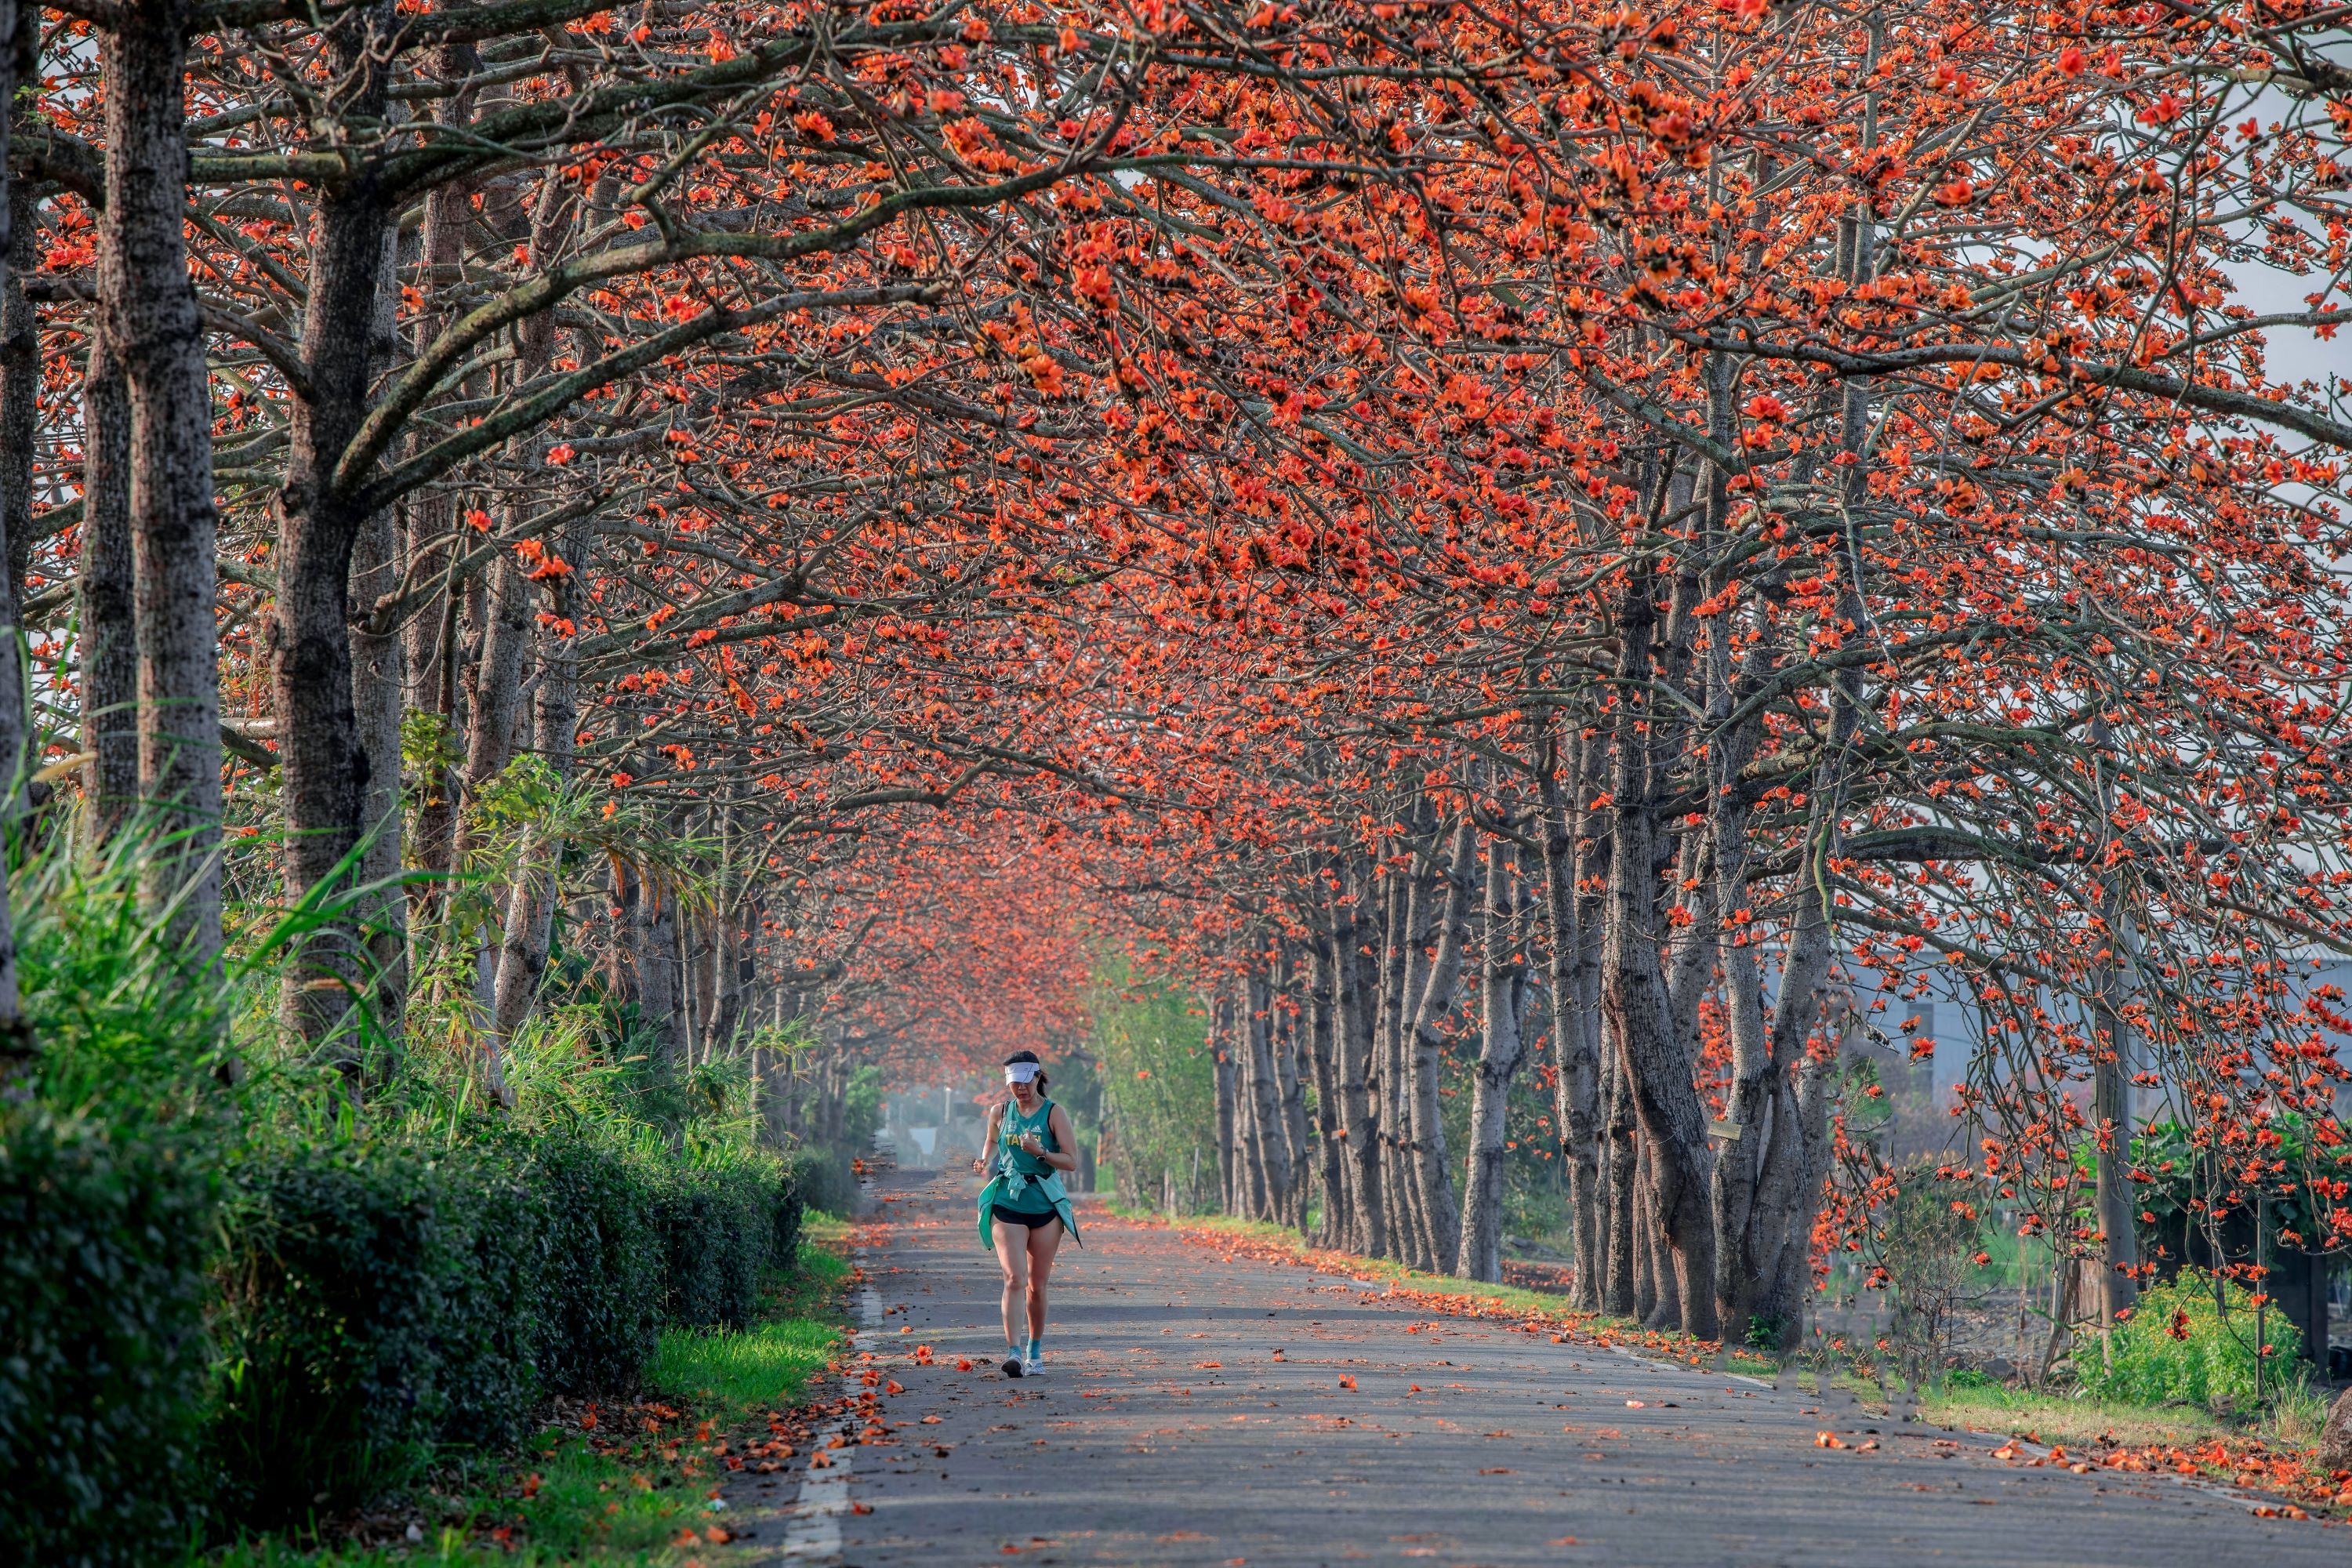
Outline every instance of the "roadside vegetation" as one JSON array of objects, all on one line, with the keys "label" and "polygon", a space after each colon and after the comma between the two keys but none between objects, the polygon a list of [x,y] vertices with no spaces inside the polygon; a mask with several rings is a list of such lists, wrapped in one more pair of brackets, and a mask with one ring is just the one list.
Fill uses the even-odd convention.
[{"label": "roadside vegetation", "polygon": [[16,880],[20,975],[37,1051],[16,1068],[0,1110],[0,1555],[13,1561],[141,1564],[188,1560],[260,1563],[375,1540],[391,1551],[663,1552],[694,1519],[680,1482],[709,1442],[755,1406],[784,1409],[832,1340],[829,1299],[845,1266],[803,1237],[803,1187],[839,1183],[822,1150],[792,1154],[768,1143],[740,1059],[680,1060],[651,1047],[632,1008],[614,1005],[587,973],[508,1042],[511,1105],[486,1102],[435,1034],[463,1039],[464,991],[410,1011],[401,1037],[373,1031],[325,1060],[288,1045],[274,1023],[286,955],[318,912],[232,906],[230,954],[218,967],[191,970],[138,909],[131,860],[84,855],[67,823],[35,847]]}]

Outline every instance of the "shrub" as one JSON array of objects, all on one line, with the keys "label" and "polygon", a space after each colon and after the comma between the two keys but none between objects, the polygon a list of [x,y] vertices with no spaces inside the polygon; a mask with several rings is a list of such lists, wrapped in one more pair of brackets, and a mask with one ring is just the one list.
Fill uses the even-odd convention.
[{"label": "shrub", "polygon": [[26,1107],[0,1113],[0,1561],[77,1565],[151,1563],[184,1551],[196,1516],[197,1424],[205,1365],[202,1319],[214,1185],[182,1139],[146,1130],[134,1141],[83,1121]]},{"label": "shrub", "polygon": [[[2149,1405],[2174,1402],[2250,1408],[2257,1403],[2256,1313],[2251,1292],[2236,1283],[2222,1283],[2224,1307],[2217,1304],[2214,1276],[2185,1268],[2175,1279],[2141,1294],[2130,1318],[2111,1329],[2105,1354],[2095,1342],[2084,1342],[2076,1352],[2077,1376],[2086,1390],[2101,1397]],[[2299,1331],[2286,1315],[2274,1310],[2266,1314],[2262,1326],[2271,1350],[2263,1380],[2265,1392],[2277,1393],[2287,1384],[2301,1343]]]},{"label": "shrub", "polygon": [[659,1204],[667,1269],[665,1311],[670,1322],[691,1328],[740,1328],[757,1311],[761,1274],[769,1261],[776,1229],[774,1194],[778,1173],[772,1162],[756,1156],[738,1156],[684,1165],[673,1172]]},{"label": "shrub", "polygon": [[1979,1289],[1975,1256],[1981,1248],[1985,1226],[1980,1215],[1987,1195],[1978,1181],[1948,1178],[1935,1165],[1923,1160],[1893,1172],[1893,1191],[1885,1200],[1871,1240],[1876,1259],[1895,1286],[1896,1311],[1893,1336],[1908,1356],[1933,1363],[1942,1359],[1955,1312]]},{"label": "shrub", "polygon": [[405,1145],[347,1143],[268,1151],[244,1168],[226,1213],[218,1331],[222,1364],[215,1436],[230,1495],[252,1522],[288,1523],[315,1510],[361,1503],[411,1480],[446,1444],[493,1445],[513,1436],[533,1394],[541,1236],[530,1192],[493,1155],[456,1153],[441,1163]]},{"label": "shrub", "polygon": [[550,1391],[573,1395],[631,1390],[656,1346],[661,1324],[666,1259],[651,1169],[619,1150],[576,1134],[549,1134],[534,1142],[528,1175],[545,1211],[541,1311],[547,1327],[537,1355],[540,1377]]},{"label": "shrub", "polygon": [[485,1451],[499,1450],[520,1440],[541,1386],[538,1364],[555,1294],[549,1267],[551,1207],[545,1191],[531,1183],[524,1151],[493,1148],[448,1153],[440,1163],[439,1217],[450,1247],[447,1269],[439,1278],[434,1336],[436,1391],[443,1403],[436,1438],[442,1447]]},{"label": "shrub", "polygon": [[777,1161],[773,1176],[772,1266],[788,1270],[796,1265],[807,1209],[793,1171],[782,1161]]}]

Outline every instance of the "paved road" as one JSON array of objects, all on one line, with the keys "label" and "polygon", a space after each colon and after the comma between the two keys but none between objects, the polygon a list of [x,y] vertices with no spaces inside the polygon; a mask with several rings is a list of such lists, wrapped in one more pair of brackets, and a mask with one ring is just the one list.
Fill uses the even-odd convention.
[{"label": "paved road", "polygon": [[[1359,1561],[1462,1564],[2352,1564],[2352,1529],[2255,1517],[2230,1495],[2156,1479],[2014,1468],[1990,1458],[1993,1440],[1881,1421],[1849,1400],[1775,1390],[1469,1320],[1440,1318],[1339,1277],[1224,1257],[1161,1230],[1096,1216],[1084,1251],[1066,1247],[1058,1267],[1045,1379],[1000,1379],[994,1262],[977,1249],[969,1180],[908,1172],[884,1180],[878,1234],[865,1260],[881,1317],[856,1340],[905,1391],[886,1400],[890,1441],[848,1448],[849,1470],[801,1495],[796,1472],[738,1483],[730,1516],[761,1563],[834,1559],[863,1568],[992,1563],[1302,1565]],[[1819,1447],[1825,1428],[1876,1449]],[[932,1347],[935,1364],[915,1364],[915,1343]]]}]

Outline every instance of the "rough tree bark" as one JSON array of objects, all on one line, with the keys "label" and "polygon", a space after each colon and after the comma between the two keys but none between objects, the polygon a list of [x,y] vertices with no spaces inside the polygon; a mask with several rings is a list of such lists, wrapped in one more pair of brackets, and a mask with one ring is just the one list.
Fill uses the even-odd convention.
[{"label": "rough tree bark", "polygon": [[1606,1208],[1597,1221],[1605,1237],[1606,1270],[1602,1293],[1604,1310],[1618,1316],[1633,1316],[1636,1306],[1634,1256],[1636,1237],[1634,1192],[1639,1160],[1638,1131],[1624,1058],[1614,1018],[1603,1012],[1602,1100],[1606,1109],[1602,1132],[1605,1174]]},{"label": "rough tree bark", "polygon": [[77,581],[84,748],[92,757],[85,772],[85,791],[90,805],[89,831],[93,848],[108,845],[139,800],[138,650],[135,615],[135,578],[130,510],[130,402],[123,369],[102,327],[92,332],[83,381],[84,464],[81,549]]},{"label": "rough tree bark", "polygon": [[[24,797],[26,695],[19,653],[17,604],[14,593],[0,595],[0,850],[14,837]],[[6,883],[5,859],[0,859],[0,1085],[8,1082],[30,1057],[35,1044],[22,1009],[13,917]],[[8,115],[0,124],[12,124],[20,30],[37,25],[37,13],[20,14],[14,0],[0,0],[0,112]],[[13,231],[23,216],[5,169],[0,167],[0,294],[22,303],[22,291],[15,263],[25,236]],[[23,442],[5,447],[7,503],[0,508],[0,528],[15,509],[14,491],[21,485],[27,518],[20,531],[28,531],[34,449],[28,428]],[[31,387],[16,388],[9,415],[28,407]],[[14,534],[0,539],[0,554],[15,559]]]},{"label": "rough tree bark", "polygon": [[1487,843],[1480,1003],[1483,1027],[1468,1130],[1464,1205],[1458,1245],[1457,1272],[1466,1278],[1491,1282],[1501,1280],[1501,1227],[1509,1089],[1525,1054],[1521,1028],[1528,965],[1520,928],[1516,843],[1497,837]]},{"label": "rough tree bark", "polygon": [[1246,1016],[1244,1020],[1247,1049],[1244,1078],[1257,1180],[1262,1183],[1257,1217],[1281,1223],[1287,1218],[1284,1206],[1293,1182],[1282,1089],[1275,1059],[1273,1009],[1276,996],[1266,975],[1253,971],[1248,979]]},{"label": "rough tree bark", "polygon": [[[371,986],[377,1036],[391,1052],[400,1050],[409,977],[405,898],[396,881],[403,867],[402,725],[405,690],[404,639],[396,625],[380,623],[373,614],[354,614],[349,635],[357,734],[368,772],[361,815],[364,840],[357,879],[366,892],[359,913],[364,947],[363,981]],[[391,510],[378,509],[365,518],[354,544],[349,591],[353,606],[372,606],[398,589],[405,571],[399,519]],[[397,332],[396,238],[388,228],[370,336],[370,377],[393,362],[400,348]],[[390,1071],[390,1062],[371,1066],[371,1076]]]},{"label": "rough tree bark", "polygon": [[1408,1065],[1411,1011],[1427,958],[1420,941],[1428,902],[1426,862],[1414,832],[1406,865],[1391,867],[1387,874],[1386,924],[1383,939],[1378,1044],[1384,1135],[1381,1153],[1391,1257],[1418,1267],[1423,1260],[1412,1138],[1411,1077]]},{"label": "rough tree bark", "polygon": [[183,105],[189,0],[142,0],[126,6],[100,41],[100,69],[105,80],[104,208],[100,224],[98,278],[102,328],[124,368],[130,413],[130,506],[134,563],[140,795],[157,817],[158,841],[142,866],[142,901],[150,915],[166,921],[182,959],[196,969],[216,963],[221,945],[220,840],[221,804],[215,509],[212,454],[212,404],[197,298],[188,272],[184,237],[188,157]]},{"label": "rough tree bark", "polygon": [[[351,586],[355,551],[370,520],[356,484],[338,476],[339,466],[366,416],[376,360],[373,334],[351,327],[374,319],[384,281],[394,214],[374,160],[362,158],[350,176],[323,188],[317,202],[301,348],[304,384],[289,400],[288,458],[277,500],[278,582],[267,633],[278,719],[287,835],[284,858],[289,895],[322,894],[332,913],[320,920],[289,966],[280,1003],[280,1024],[308,1050],[348,1073],[361,1066],[351,1029],[354,1004],[366,985],[356,907],[336,908],[341,883],[352,874],[376,784],[360,728],[352,668]],[[319,118],[330,142],[373,133],[386,107],[395,14],[394,0],[373,0],[335,17],[323,30],[331,76],[344,91]]]},{"label": "rough tree bark", "polygon": [[[1601,1109],[1597,999],[1589,993],[1599,978],[1596,923],[1580,919],[1580,877],[1587,839],[1578,832],[1582,805],[1592,793],[1583,770],[1602,750],[1597,741],[1561,745],[1547,710],[1538,741],[1537,776],[1539,808],[1537,826],[1542,858],[1544,904],[1551,940],[1546,960],[1552,1009],[1551,1052],[1554,1121],[1563,1161],[1573,1229],[1572,1300],[1578,1310],[1599,1311],[1604,1268],[1599,1158]],[[1559,774],[1566,764],[1572,798],[1563,799]]]},{"label": "rough tree bark", "polygon": [[1316,1244],[1328,1247],[1347,1247],[1353,1242],[1356,1227],[1356,1203],[1345,1154],[1337,1061],[1339,1026],[1338,973],[1328,932],[1318,932],[1310,939],[1307,950],[1307,1018],[1305,1033],[1317,1100],[1314,1115],[1318,1170],[1323,1191],[1322,1214]]},{"label": "rough tree bark", "polygon": [[634,901],[629,910],[630,952],[639,1017],[651,1035],[654,1058],[671,1068],[682,1065],[682,1043],[677,1037],[677,992],[676,964],[676,900],[671,891],[640,875],[633,879]]},{"label": "rough tree bark", "polygon": [[1340,1111],[1355,1226],[1347,1244],[1365,1257],[1383,1257],[1389,1247],[1382,1179],[1381,1093],[1374,1037],[1378,1027],[1380,960],[1376,921],[1365,918],[1364,910],[1380,908],[1370,875],[1355,878],[1347,899],[1335,910],[1330,939],[1332,971],[1335,978]]},{"label": "rough tree bark", "polygon": [[1237,1092],[1234,1050],[1233,1005],[1229,992],[1221,986],[1210,1000],[1208,1043],[1213,1065],[1216,1105],[1216,1148],[1219,1171],[1221,1213],[1240,1214],[1240,1163],[1237,1151]]},{"label": "rough tree bark", "polygon": [[1650,1159],[1649,1189],[1654,1219],[1675,1271],[1681,1328],[1703,1338],[1716,1338],[1714,1229],[1708,1202],[1710,1174],[1706,1117],[1691,1077],[1689,1055],[1675,1034],[1663,963],[1657,879],[1657,814],[1647,720],[1652,710],[1644,690],[1652,673],[1657,616],[1652,601],[1655,569],[1645,564],[1633,570],[1616,606],[1618,715],[1612,771],[1612,840],[1602,979],[1605,1004],[1617,1032],[1634,1110]]},{"label": "rough tree bark", "polygon": [[1460,1217],[1446,1151],[1441,1099],[1442,1022],[1453,1013],[1475,902],[1473,882],[1475,845],[1475,829],[1466,816],[1455,826],[1443,868],[1445,899],[1435,933],[1436,949],[1430,960],[1424,984],[1411,1012],[1412,1137],[1416,1157],[1414,1173],[1429,1266],[1439,1272],[1453,1273],[1458,1258]]},{"label": "rough tree bark", "polygon": [[1307,1021],[1296,1005],[1295,992],[1298,980],[1292,953],[1286,943],[1282,966],[1284,994],[1293,1004],[1281,1011],[1279,1030],[1275,1038],[1275,1056],[1289,1181],[1286,1190],[1284,1220],[1305,1238],[1309,1182],[1313,1167],[1307,1146],[1308,1127],[1305,1106],[1303,1059],[1307,1049]]}]

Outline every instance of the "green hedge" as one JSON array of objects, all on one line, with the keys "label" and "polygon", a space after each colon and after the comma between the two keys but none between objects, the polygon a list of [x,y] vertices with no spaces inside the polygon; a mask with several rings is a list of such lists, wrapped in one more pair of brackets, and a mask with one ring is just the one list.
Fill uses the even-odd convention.
[{"label": "green hedge", "polygon": [[480,1362],[480,1342],[495,1331],[468,1316],[492,1298],[509,1297],[504,1280],[474,1281],[485,1241],[465,1215],[462,1182],[412,1147],[353,1144],[293,1148],[264,1154],[238,1171],[224,1228],[218,1334],[222,1370],[215,1430],[228,1500],[248,1521],[273,1526],[363,1500],[412,1480],[435,1456],[453,1406],[453,1373]]},{"label": "green hedge", "polygon": [[214,1186],[181,1139],[148,1131],[133,1140],[36,1108],[0,1110],[0,1562],[74,1565],[133,1564],[177,1559],[197,1525],[199,1427],[206,1356],[202,1331]]},{"label": "green hedge", "polygon": [[541,1318],[546,1329],[536,1357],[541,1381],[550,1392],[576,1395],[626,1391],[654,1351],[662,1324],[667,1258],[647,1171],[631,1156],[588,1139],[565,1135],[539,1140],[531,1151],[531,1181],[545,1204]]},{"label": "green hedge", "polygon": [[0,1125],[0,1561],[104,1564],[167,1559],[198,1532],[295,1524],[393,1493],[452,1453],[511,1447],[541,1394],[625,1394],[634,1387],[665,1325],[739,1326],[755,1315],[762,1270],[796,1254],[802,1205],[788,1169],[773,1156],[737,1153],[685,1162],[572,1134],[521,1135],[441,1148],[388,1140],[266,1147],[239,1153],[217,1181],[171,1140],[113,1141],[92,1126],[20,1110]]},{"label": "green hedge", "polygon": [[790,1169],[780,1165],[770,1172],[772,1235],[772,1256],[778,1268],[789,1267],[797,1257],[808,1206]]},{"label": "green hedge", "polygon": [[666,1280],[665,1314],[670,1323],[697,1328],[738,1328],[750,1321],[758,1309],[760,1279],[767,1268],[785,1265],[796,1256],[807,1207],[802,1184],[807,1166],[724,1154],[673,1168],[667,1174],[656,1209]]},{"label": "green hedge", "polygon": [[547,1320],[560,1288],[551,1270],[550,1243],[554,1203],[523,1150],[450,1155],[440,1163],[442,1222],[450,1246],[449,1270],[439,1282],[439,1311],[436,1325],[436,1388],[444,1404],[436,1442],[441,1447],[496,1452],[520,1441],[542,1387],[540,1362],[551,1339]]}]

